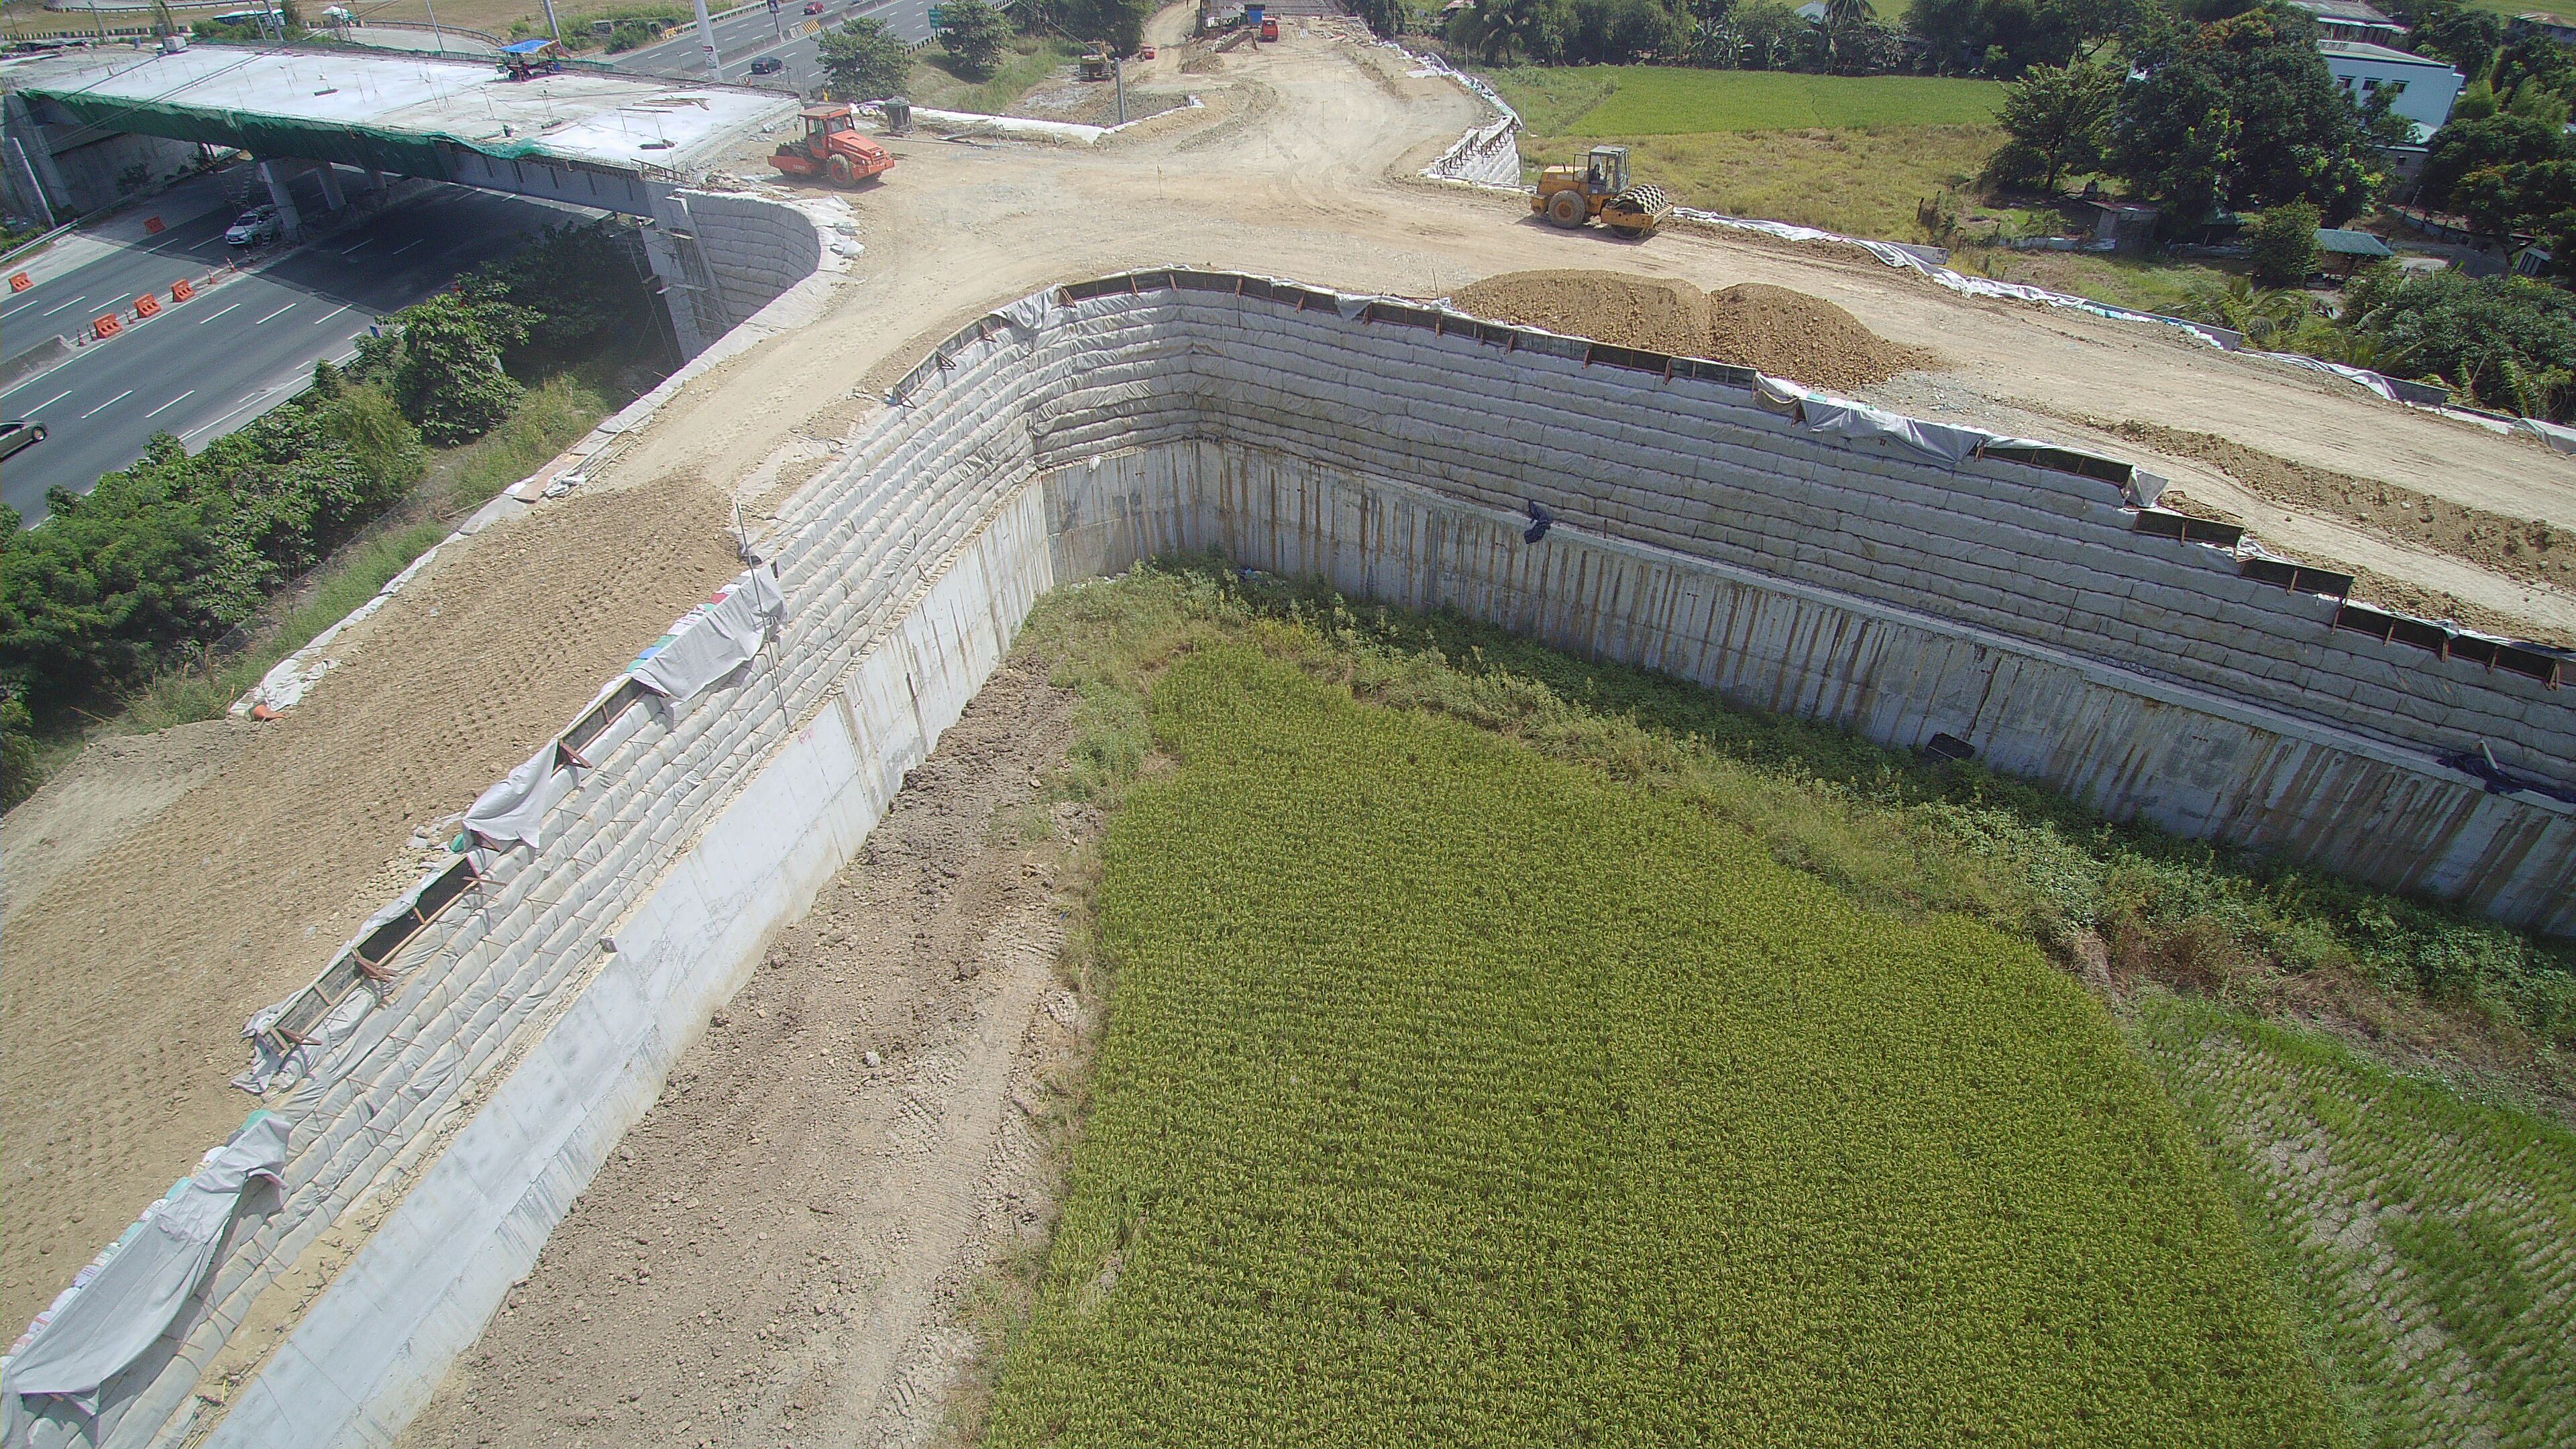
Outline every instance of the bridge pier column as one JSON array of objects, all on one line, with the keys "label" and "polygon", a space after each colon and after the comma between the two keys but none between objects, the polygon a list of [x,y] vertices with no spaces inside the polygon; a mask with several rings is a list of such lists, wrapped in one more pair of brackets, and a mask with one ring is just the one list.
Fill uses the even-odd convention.
[{"label": "bridge pier column", "polygon": [[258,171],[267,188],[271,201],[278,209],[282,238],[292,240],[300,238],[301,231],[300,216],[294,204],[281,167],[275,160],[263,160],[258,163]]},{"label": "bridge pier column", "polygon": [[365,170],[369,191],[380,196],[387,190],[389,183],[385,172],[378,168],[368,166]]},{"label": "bridge pier column", "polygon": [[333,164],[321,161],[317,166],[327,209],[335,211],[347,206],[347,199]]}]

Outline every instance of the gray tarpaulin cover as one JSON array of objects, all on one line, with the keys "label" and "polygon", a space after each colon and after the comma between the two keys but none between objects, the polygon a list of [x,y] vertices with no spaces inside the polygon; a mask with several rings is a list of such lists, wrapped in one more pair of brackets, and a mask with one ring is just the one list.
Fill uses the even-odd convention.
[{"label": "gray tarpaulin cover", "polygon": [[675,625],[673,631],[654,642],[628,671],[642,685],[674,701],[693,697],[756,655],[769,632],[784,621],[785,605],[772,565],[749,569]]},{"label": "gray tarpaulin cover", "polygon": [[1998,439],[1995,434],[1910,418],[1858,403],[1809,392],[1803,400],[1805,426],[1814,431],[1857,441],[1881,437],[1900,443],[1952,467],[1974,455],[1979,446]]},{"label": "gray tarpaulin cover", "polygon": [[1054,305],[1055,289],[1051,287],[1022,298],[1000,309],[997,314],[1014,327],[1028,333],[1034,333],[1044,325]]},{"label": "gray tarpaulin cover", "polygon": [[6,1392],[13,1396],[87,1396],[142,1354],[171,1324],[195,1288],[232,1219],[242,1190],[255,1177],[276,1181],[285,1158],[289,1125],[283,1117],[256,1111],[227,1143],[207,1152],[197,1173],[147,1210],[134,1230],[87,1284],[52,1309],[48,1321],[8,1366]]},{"label": "gray tarpaulin cover", "polygon": [[557,741],[551,741],[478,797],[463,818],[463,826],[493,848],[504,848],[522,841],[534,848],[541,845],[541,826],[546,813],[575,787],[575,768]]}]

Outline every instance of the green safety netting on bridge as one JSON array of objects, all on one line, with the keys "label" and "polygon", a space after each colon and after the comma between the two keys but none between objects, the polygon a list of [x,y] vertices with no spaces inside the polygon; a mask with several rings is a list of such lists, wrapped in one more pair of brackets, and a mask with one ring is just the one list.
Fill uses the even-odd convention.
[{"label": "green safety netting on bridge", "polygon": [[461,148],[499,159],[548,159],[538,138],[474,139],[428,131],[289,119],[235,109],[161,101],[139,101],[82,91],[55,91],[29,86],[22,94],[51,101],[86,125],[242,149],[255,156],[287,156],[366,167],[441,180],[455,180],[442,147]]}]

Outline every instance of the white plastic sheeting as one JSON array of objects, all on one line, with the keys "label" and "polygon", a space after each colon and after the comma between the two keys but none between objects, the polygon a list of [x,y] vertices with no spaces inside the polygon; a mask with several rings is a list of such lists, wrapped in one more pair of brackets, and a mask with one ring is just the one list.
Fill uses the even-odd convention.
[{"label": "white plastic sheeting", "polygon": [[462,825],[489,848],[504,848],[521,843],[541,845],[544,818],[576,785],[575,762],[558,741],[551,741],[501,780],[484,791],[467,811]]},{"label": "white plastic sheeting", "polygon": [[286,1156],[288,1123],[273,1113],[258,1111],[225,1143],[206,1152],[197,1172],[152,1206],[93,1275],[58,1299],[26,1347],[8,1360],[4,1375],[11,1421],[7,1441],[23,1444],[31,1425],[24,1417],[24,1399],[61,1396],[83,1412],[96,1412],[95,1391],[137,1358],[168,1329],[195,1291],[231,1222],[244,1189],[255,1178],[275,1183]]},{"label": "white plastic sheeting", "polygon": [[690,699],[751,660],[785,619],[785,603],[773,566],[749,568],[645,650],[628,671],[640,684],[673,701]]}]

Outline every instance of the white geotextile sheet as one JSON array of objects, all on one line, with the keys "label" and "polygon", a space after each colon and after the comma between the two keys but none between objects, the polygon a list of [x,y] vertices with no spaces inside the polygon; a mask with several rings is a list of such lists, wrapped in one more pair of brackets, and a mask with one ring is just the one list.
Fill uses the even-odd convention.
[{"label": "white geotextile sheet", "polygon": [[785,602],[772,564],[746,570],[706,603],[682,619],[631,666],[629,672],[641,684],[677,702],[695,696],[755,656],[770,633],[785,621]]},{"label": "white geotextile sheet", "polygon": [[233,1217],[242,1191],[254,1177],[276,1181],[285,1159],[289,1125],[283,1117],[260,1110],[224,1144],[206,1152],[196,1173],[151,1207],[94,1276],[56,1303],[25,1349],[7,1363],[5,1391],[13,1403],[30,1396],[64,1396],[95,1412],[94,1391],[142,1354],[170,1326],[195,1289]]},{"label": "white geotextile sheet", "polygon": [[532,847],[541,846],[543,818],[577,783],[574,764],[557,740],[551,740],[528,759],[482,793],[464,815],[463,826],[491,848],[507,848],[523,842]]}]

